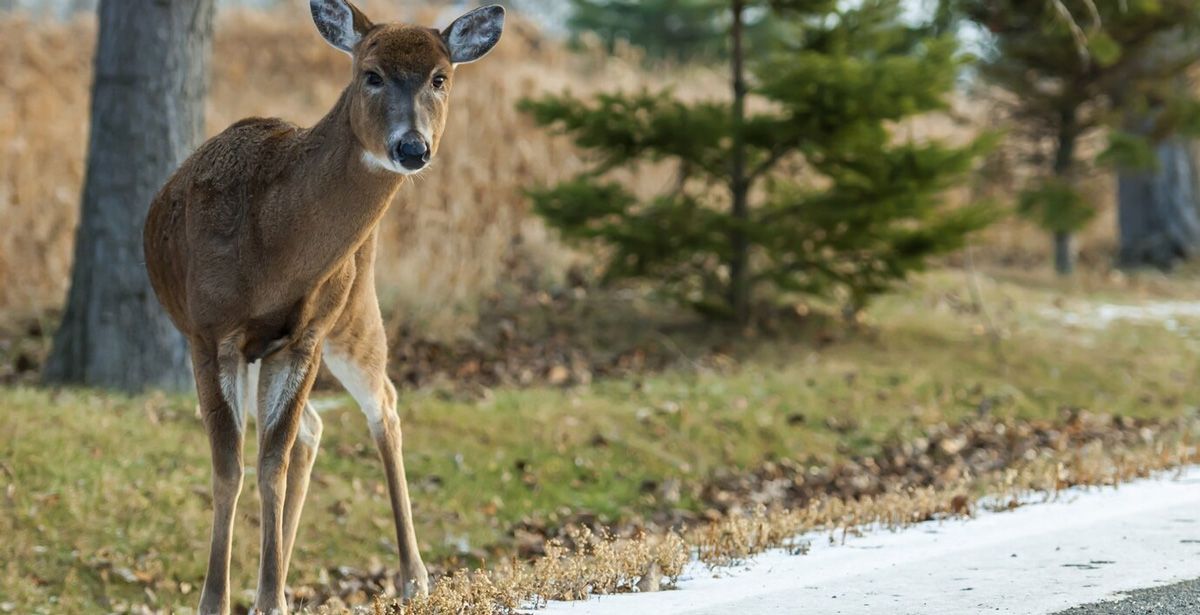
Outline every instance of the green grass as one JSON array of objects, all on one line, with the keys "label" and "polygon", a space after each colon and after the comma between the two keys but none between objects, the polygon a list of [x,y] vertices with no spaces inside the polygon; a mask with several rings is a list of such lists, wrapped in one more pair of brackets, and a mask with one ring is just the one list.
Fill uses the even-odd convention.
[{"label": "green grass", "polygon": [[[1057,304],[1066,309],[1102,300],[1127,303],[1187,297],[1197,286],[1191,282],[1050,282],[1005,275],[983,280],[982,294],[1001,341],[993,343],[983,317],[972,308],[963,273],[936,273],[871,308],[865,330],[829,329],[830,343],[760,339],[733,349],[738,365],[717,371],[693,368],[571,389],[498,389],[479,400],[464,400],[432,390],[402,393],[406,453],[419,537],[428,562],[493,560],[511,544],[510,529],[523,520],[554,522],[574,512],[589,511],[608,521],[641,516],[668,506],[702,509],[691,489],[717,468],[752,466],[767,458],[790,457],[817,464],[872,451],[886,438],[915,436],[931,424],[957,421],[981,411],[1027,418],[1056,418],[1066,407],[1137,416],[1174,416],[1198,405],[1192,381],[1200,364],[1196,334],[1167,331],[1161,324],[1118,323],[1106,329],[1067,327],[1043,313]],[[168,608],[194,606],[203,576],[209,526],[207,446],[191,398],[125,397],[95,392],[0,388],[0,515],[0,603],[18,612],[94,612],[132,603]],[[292,585],[314,583],[323,570],[342,565],[365,568],[373,562],[394,563],[394,541],[383,477],[362,416],[344,396],[338,407],[325,413],[326,427],[291,574]],[[252,591],[257,563],[257,495],[250,475],[239,508],[234,557],[234,588]],[[684,485],[679,503],[659,502],[642,484],[675,477]]]}]

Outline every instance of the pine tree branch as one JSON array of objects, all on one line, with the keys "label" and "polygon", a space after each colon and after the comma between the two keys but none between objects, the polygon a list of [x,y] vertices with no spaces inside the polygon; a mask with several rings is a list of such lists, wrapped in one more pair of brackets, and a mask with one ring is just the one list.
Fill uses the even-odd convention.
[{"label": "pine tree branch", "polygon": [[769,171],[785,156],[793,149],[790,145],[781,145],[772,149],[768,157],[755,167],[750,173],[748,177],[751,182],[756,180]]},{"label": "pine tree branch", "polygon": [[[1090,64],[1090,53],[1088,47],[1088,35],[1076,20],[1071,12],[1065,5],[1062,0],[1050,0],[1051,6],[1070,32],[1081,62],[1086,66]],[[1100,17],[1096,5],[1090,0],[1083,0],[1083,4],[1088,8],[1092,21],[1091,30],[1099,29],[1100,24]]]}]

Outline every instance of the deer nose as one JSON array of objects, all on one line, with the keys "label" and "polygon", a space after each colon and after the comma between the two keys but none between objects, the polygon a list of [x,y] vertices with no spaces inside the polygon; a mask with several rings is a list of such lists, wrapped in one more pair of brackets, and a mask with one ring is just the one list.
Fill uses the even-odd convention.
[{"label": "deer nose", "polygon": [[419,170],[427,164],[430,158],[430,152],[424,138],[418,133],[414,131],[409,131],[394,145],[392,155],[396,161],[409,170]]}]

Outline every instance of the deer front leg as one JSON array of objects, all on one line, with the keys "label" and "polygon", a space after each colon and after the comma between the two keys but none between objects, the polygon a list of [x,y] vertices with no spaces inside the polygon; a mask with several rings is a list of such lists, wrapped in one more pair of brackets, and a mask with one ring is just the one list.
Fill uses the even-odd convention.
[{"label": "deer front leg", "polygon": [[234,517],[241,489],[244,470],[242,451],[244,427],[244,407],[245,363],[235,354],[218,358],[213,350],[198,348],[199,344],[193,341],[193,364],[201,413],[209,437],[212,467],[213,520],[208,564],[198,612],[202,615],[226,615],[230,611],[229,588],[229,573]]},{"label": "deer front leg", "polygon": [[394,518],[401,568],[400,590],[405,598],[428,594],[429,587],[428,574],[421,557],[415,533],[402,452],[402,438],[400,420],[396,411],[397,398],[395,388],[386,376],[386,347],[381,326],[365,338],[374,342],[358,346],[332,341],[325,343],[324,360],[329,369],[351,394],[364,412],[384,466]]},{"label": "deer front leg", "polygon": [[[263,360],[260,371],[258,414],[259,438],[258,481],[262,508],[260,565],[255,612],[267,615],[287,614],[285,595],[287,543],[284,537],[288,476],[293,450],[307,404],[307,397],[317,373],[316,358],[310,348],[317,344],[297,344]],[[298,519],[299,505],[294,508]]]}]

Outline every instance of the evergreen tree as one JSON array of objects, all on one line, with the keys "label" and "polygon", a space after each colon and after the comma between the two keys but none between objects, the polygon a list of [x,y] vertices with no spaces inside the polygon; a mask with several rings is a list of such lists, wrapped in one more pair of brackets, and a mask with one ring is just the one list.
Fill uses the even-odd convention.
[{"label": "evergreen tree", "polygon": [[1016,130],[1035,144],[1050,142],[1051,150],[1038,177],[1022,190],[1019,209],[1054,236],[1056,270],[1065,275],[1072,270],[1071,236],[1089,221],[1095,210],[1078,192],[1076,184],[1088,161],[1079,154],[1079,142],[1099,130],[1108,132],[1110,145],[1102,159],[1127,169],[1157,165],[1153,151],[1156,142],[1176,133],[1200,128],[1200,111],[1189,89],[1179,85],[1187,69],[1200,59],[1200,41],[1195,32],[1200,23],[1200,1],[1188,0],[944,0],[939,13],[948,21],[956,17],[971,21],[990,36],[980,69],[984,79],[1011,94]]},{"label": "evergreen tree", "polygon": [[[678,61],[711,61],[726,58],[728,50],[727,40],[730,23],[729,0],[572,0],[572,12],[567,25],[577,38],[582,32],[589,32],[599,37],[611,50],[617,41],[625,41],[646,51],[648,58]],[[748,41],[752,47],[768,42],[774,29],[764,10],[745,17],[745,27]]]},{"label": "evergreen tree", "polygon": [[[943,110],[960,64],[953,37],[934,37],[899,21],[900,0],[868,0],[851,9],[833,2],[800,2],[801,9],[774,2],[772,19],[789,27],[778,51],[756,57],[753,82],[745,75],[743,0],[731,0],[730,39],[731,99],[684,103],[668,92],[608,93],[587,101],[561,94],[523,102],[521,107],[541,124],[570,135],[579,146],[597,155],[596,166],[573,180],[531,192],[536,211],[568,238],[597,242],[608,248],[608,276],[659,280],[665,290],[707,314],[747,322],[754,302],[798,294],[841,299],[854,310],[935,255],[959,248],[968,234],[989,222],[991,211],[981,206],[947,207],[940,196],[971,169],[984,142],[959,147],[900,138],[892,128],[915,115]],[[679,173],[672,190],[643,201],[609,176],[615,168],[660,161],[674,161]],[[753,96],[765,101],[748,112],[746,102]]]}]

